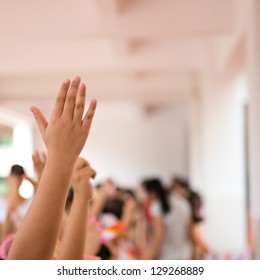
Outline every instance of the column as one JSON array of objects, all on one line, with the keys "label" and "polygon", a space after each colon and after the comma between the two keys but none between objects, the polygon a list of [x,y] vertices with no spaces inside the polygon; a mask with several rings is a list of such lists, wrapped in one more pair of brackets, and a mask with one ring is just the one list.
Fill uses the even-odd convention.
[{"label": "column", "polygon": [[248,61],[248,72],[249,94],[249,124],[248,122],[249,130],[249,169],[250,191],[250,201],[252,220],[253,218],[254,232],[255,246],[254,250],[255,252],[254,256],[256,259],[260,259],[260,143],[260,72],[260,0],[252,0],[247,2],[249,2],[248,27],[248,38],[247,36],[248,44],[247,55]]}]

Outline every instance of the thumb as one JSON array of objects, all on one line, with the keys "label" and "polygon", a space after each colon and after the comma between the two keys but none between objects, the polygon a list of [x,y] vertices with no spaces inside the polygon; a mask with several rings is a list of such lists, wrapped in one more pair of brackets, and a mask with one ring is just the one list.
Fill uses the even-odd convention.
[{"label": "thumb", "polygon": [[38,126],[39,129],[42,137],[44,141],[44,137],[45,131],[48,125],[48,123],[45,118],[42,112],[37,107],[33,106],[30,109],[30,110],[34,115],[34,117]]}]

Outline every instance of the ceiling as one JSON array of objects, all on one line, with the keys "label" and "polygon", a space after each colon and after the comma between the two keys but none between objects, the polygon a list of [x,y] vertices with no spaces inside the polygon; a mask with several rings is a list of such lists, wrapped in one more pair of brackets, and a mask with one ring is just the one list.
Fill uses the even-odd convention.
[{"label": "ceiling", "polygon": [[225,64],[235,37],[237,36],[237,9],[233,0],[96,0],[63,0],[49,1],[30,0],[22,1],[16,0],[4,1],[0,0],[0,36],[1,40],[0,49],[0,105],[12,108],[18,108],[18,102],[23,105],[34,102],[48,107],[60,84],[66,77],[73,78],[78,73],[86,83],[89,94],[101,101],[117,101],[136,102],[147,105],[174,102],[187,99],[195,90],[199,81],[207,68],[212,55],[212,47],[219,50],[217,64]]}]

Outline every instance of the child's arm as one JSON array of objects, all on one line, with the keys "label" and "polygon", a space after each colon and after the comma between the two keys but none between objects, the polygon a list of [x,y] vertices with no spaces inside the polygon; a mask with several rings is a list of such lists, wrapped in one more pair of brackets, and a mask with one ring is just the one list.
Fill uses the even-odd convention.
[{"label": "child's arm", "polygon": [[96,256],[98,252],[101,245],[101,238],[102,228],[100,224],[95,218],[90,216],[88,220],[87,227],[86,238],[85,243],[84,254],[84,258],[86,258],[88,256]]},{"label": "child's arm", "polygon": [[87,224],[88,212],[89,200],[91,199],[93,191],[90,179],[95,177],[96,173],[91,167],[87,161],[81,158],[79,158],[76,163],[72,178],[73,194],[73,200],[68,220],[66,224],[65,232],[62,241],[58,258],[60,259],[75,260],[82,260],[84,256],[84,252],[86,231]]},{"label": "child's arm", "polygon": [[70,81],[66,80],[62,85],[56,99],[50,122],[48,123],[39,109],[35,107],[31,108],[48,151],[48,157],[38,187],[35,197],[23,221],[9,252],[8,259],[51,259],[53,254],[61,223],[66,198],[75,162],[85,143],[88,136],[96,105],[96,100],[92,101],[83,121],[82,118],[84,112],[86,88],[84,84],[80,84],[80,78],[76,77],[70,86]]},{"label": "child's arm", "polygon": [[163,226],[164,228],[162,217],[154,217],[153,220],[152,224],[153,228],[153,232],[151,238],[151,243],[149,247],[149,245],[145,248],[144,253],[142,257],[142,259],[149,260],[157,259],[159,255],[163,240],[164,235],[164,231]]},{"label": "child's arm", "polygon": [[93,202],[91,206],[91,213],[94,218],[98,218],[102,211],[108,199],[113,193],[115,191],[115,187],[113,182],[111,179],[107,179],[102,185],[97,197]]},{"label": "child's arm", "polygon": [[137,203],[134,198],[129,195],[126,195],[126,197],[124,201],[123,212],[122,217],[122,221],[125,225],[126,227],[130,228],[135,219],[136,215],[137,207]]}]

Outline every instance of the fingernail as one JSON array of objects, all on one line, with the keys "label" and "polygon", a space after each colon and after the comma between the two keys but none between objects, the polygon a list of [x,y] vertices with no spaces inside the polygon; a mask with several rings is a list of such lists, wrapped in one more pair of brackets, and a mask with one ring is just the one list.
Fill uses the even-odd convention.
[{"label": "fingernail", "polygon": [[36,107],[32,106],[31,105],[30,110],[34,115],[35,111],[35,108]]},{"label": "fingernail", "polygon": [[80,90],[83,91],[87,90],[86,89],[86,86],[83,82],[80,86]]},{"label": "fingernail", "polygon": [[96,99],[92,99],[91,104],[93,107],[96,107],[97,103],[97,100]]},{"label": "fingernail", "polygon": [[70,80],[68,79],[67,78],[64,82],[64,83],[67,87],[70,83]]},{"label": "fingernail", "polygon": [[74,78],[74,82],[79,83],[81,79],[79,76],[77,76]]}]

